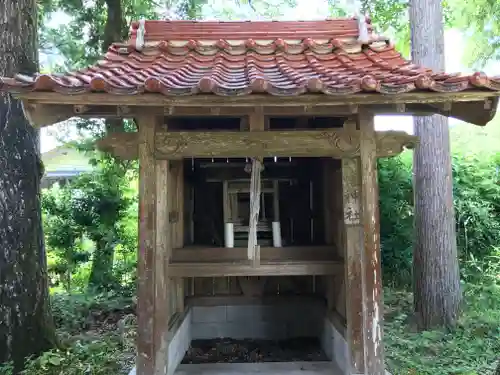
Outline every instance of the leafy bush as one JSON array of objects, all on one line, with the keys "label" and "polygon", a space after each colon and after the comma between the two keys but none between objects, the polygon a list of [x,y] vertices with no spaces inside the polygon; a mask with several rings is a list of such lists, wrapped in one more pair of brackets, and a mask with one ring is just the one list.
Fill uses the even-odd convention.
[{"label": "leafy bush", "polygon": [[63,187],[55,186],[43,193],[42,206],[44,217],[44,226],[48,251],[48,266],[53,286],[57,286],[62,283],[66,291],[81,290],[90,287],[105,290],[120,288],[134,283],[137,241],[137,191],[134,185],[137,169],[136,163],[128,162],[122,163],[96,153],[91,161],[94,166],[94,171],[79,176]]},{"label": "leafy bush", "polygon": [[108,292],[95,295],[85,293],[72,295],[64,293],[57,293],[52,296],[52,312],[55,324],[60,333],[69,334],[73,334],[90,329],[98,317],[110,314],[117,311],[124,311],[132,313],[134,309],[134,301],[130,294],[119,294],[115,292]]},{"label": "leafy bush", "polygon": [[395,158],[381,159],[379,163],[380,209],[380,222],[382,257],[384,280],[385,284],[407,285],[411,282],[413,231],[413,192],[411,168],[411,154],[407,153]]},{"label": "leafy bush", "polygon": [[[500,237],[500,179],[499,175],[500,155],[484,156],[482,160],[473,156],[462,156],[456,153],[452,160],[454,191],[454,204],[456,215],[457,241],[462,277],[466,281],[477,281],[485,277],[498,282]],[[395,158],[386,159],[379,162],[380,207],[382,259],[385,283],[389,285],[409,286],[411,282],[411,275],[413,236],[413,197],[411,153],[407,152]]]},{"label": "leafy bush", "polygon": [[498,235],[500,231],[500,187],[498,175],[499,158],[495,155],[485,160],[473,156],[463,157],[456,155],[453,158],[454,192],[454,201],[457,223],[457,240],[461,258],[467,260],[471,258],[482,259],[490,255],[492,248],[500,245],[500,239]]},{"label": "leafy bush", "polygon": [[[52,308],[60,344],[58,348],[44,353],[37,358],[27,359],[25,370],[19,375],[82,375],[86,374],[97,375],[122,375],[128,372],[135,362],[135,355],[136,319],[134,315],[135,303],[132,297],[112,292],[94,295],[86,293],[70,295],[66,293],[59,293],[52,296]],[[9,363],[0,365],[0,375],[13,375],[13,368]]]},{"label": "leafy bush", "polygon": [[123,347],[120,346],[117,341],[107,337],[85,344],[78,342],[73,346],[65,350],[54,350],[46,352],[34,360],[29,361],[23,374],[30,375],[80,375],[84,374],[101,375],[123,374],[124,370],[119,359],[122,355]]}]

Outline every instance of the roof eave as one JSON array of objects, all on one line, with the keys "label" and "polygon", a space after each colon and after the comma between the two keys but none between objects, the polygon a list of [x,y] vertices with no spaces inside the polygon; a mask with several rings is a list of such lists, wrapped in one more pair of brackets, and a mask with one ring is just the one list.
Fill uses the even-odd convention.
[{"label": "roof eave", "polygon": [[[120,95],[105,93],[91,93],[70,95],[51,92],[27,92],[14,94],[17,98],[22,100],[25,113],[31,124],[36,127],[46,126],[66,120],[72,117],[85,116],[81,108],[96,106],[125,107],[156,107],[168,113],[172,108],[185,107],[223,108],[232,107],[250,108],[257,106],[270,108],[275,107],[302,107],[307,108],[309,112],[313,112],[315,107],[332,107],[332,116],[338,106],[367,107],[375,113],[403,115],[411,111],[405,110],[401,111],[401,105],[407,105],[414,108],[419,108],[419,114],[428,115],[437,114],[458,119],[476,125],[483,126],[492,120],[496,113],[498,106],[498,92],[478,90],[449,93],[427,92],[416,92],[391,95],[375,93],[360,93],[349,95],[306,94],[295,96],[276,96],[265,94],[254,94],[243,96],[222,96],[210,94],[204,95],[176,96],[168,96],[157,94]],[[122,116],[116,110],[113,117],[132,117],[124,111]]]}]

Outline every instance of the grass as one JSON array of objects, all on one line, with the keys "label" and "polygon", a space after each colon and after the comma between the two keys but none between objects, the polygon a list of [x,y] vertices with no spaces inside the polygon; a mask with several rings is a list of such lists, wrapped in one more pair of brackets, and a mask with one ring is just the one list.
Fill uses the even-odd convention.
[{"label": "grass", "polygon": [[456,328],[452,331],[439,330],[423,332],[416,332],[411,329],[408,322],[412,309],[412,298],[410,293],[391,290],[386,290],[385,296],[386,312],[384,338],[386,353],[386,362],[393,375],[484,375],[495,374],[495,366],[500,354],[500,287],[496,285],[465,285],[464,290],[464,310]]},{"label": "grass", "polygon": [[[439,330],[419,333],[412,330],[408,323],[412,308],[412,298],[410,293],[387,288],[385,291],[385,325],[384,338],[388,368],[393,375],[494,375],[496,362],[500,354],[500,285],[473,285],[469,284],[464,287],[464,311],[454,331]],[[101,294],[96,296],[60,294],[53,296],[53,311],[61,343],[61,348],[46,353],[42,356],[29,362],[24,375],[126,375],[134,363],[136,326],[134,301],[128,297],[112,294]],[[7,366],[0,366],[0,375],[12,375]]]},{"label": "grass", "polygon": [[[59,348],[45,353],[41,356],[28,362],[23,375],[126,375],[134,365],[135,359],[135,348],[136,322],[134,301],[130,298],[111,293],[93,295],[79,294],[69,295],[60,293],[52,296],[52,309],[60,344]],[[0,375],[11,375],[12,371],[8,365],[0,366]]]}]

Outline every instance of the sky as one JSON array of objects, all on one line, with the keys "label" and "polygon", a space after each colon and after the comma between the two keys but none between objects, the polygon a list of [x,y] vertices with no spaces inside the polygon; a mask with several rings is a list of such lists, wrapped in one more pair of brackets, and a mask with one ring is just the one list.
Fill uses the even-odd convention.
[{"label": "sky", "polygon": [[[288,8],[279,19],[296,20],[305,20],[324,19],[329,12],[328,7],[327,0],[297,0],[297,5],[292,8]],[[445,49],[446,71],[451,72],[462,72],[467,73],[471,71],[461,63],[462,59],[462,50],[455,48],[457,46],[463,46],[462,37],[459,32],[452,30],[445,31]],[[411,116],[393,116],[376,116],[375,121],[375,126],[377,130],[403,130],[411,133],[413,131],[412,120]],[[41,149],[42,153],[57,147],[58,143],[54,135],[61,127],[53,126],[42,129],[41,134]],[[500,74],[500,64],[492,64],[484,69],[487,74]],[[230,2],[234,4],[233,0],[212,0],[207,4],[213,8],[216,1],[218,5],[225,2]],[[64,22],[65,16],[61,17],[54,17],[57,23]],[[350,5],[355,7],[356,0],[349,0]],[[450,126],[459,122],[456,120],[450,119]],[[41,56],[41,61],[47,61],[48,56]],[[252,13],[251,11],[247,13],[241,12],[244,16]],[[65,130],[71,133],[70,128]]]}]

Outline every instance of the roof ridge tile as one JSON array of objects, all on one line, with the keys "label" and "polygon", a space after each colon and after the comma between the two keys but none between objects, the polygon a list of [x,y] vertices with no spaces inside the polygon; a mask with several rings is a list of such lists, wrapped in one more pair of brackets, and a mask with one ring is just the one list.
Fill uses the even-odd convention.
[{"label": "roof ridge tile", "polygon": [[[370,39],[359,41],[359,27],[355,18],[319,21],[242,21],[218,22],[196,21],[144,21],[145,33],[143,48],[136,49],[137,23],[131,25],[131,38],[126,42],[113,43],[101,61],[85,69],[63,74],[40,74],[30,77],[19,75],[13,78],[0,78],[0,89],[14,91],[51,91],[69,94],[92,92],[106,92],[114,94],[131,95],[146,93],[160,93],[164,95],[192,95],[200,93],[211,93],[217,95],[243,95],[257,93],[285,96],[313,93],[332,95],[352,94],[362,92],[392,95],[414,91],[454,92],[478,89],[500,92],[500,77],[489,77],[480,72],[469,75],[460,75],[438,72],[413,64],[402,56],[388,39],[373,33],[370,20],[366,21]],[[200,35],[210,36],[201,39]]]}]

